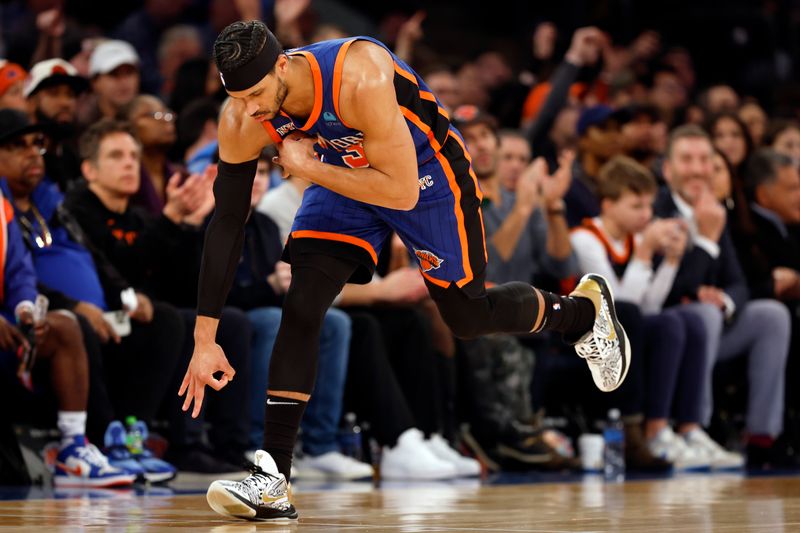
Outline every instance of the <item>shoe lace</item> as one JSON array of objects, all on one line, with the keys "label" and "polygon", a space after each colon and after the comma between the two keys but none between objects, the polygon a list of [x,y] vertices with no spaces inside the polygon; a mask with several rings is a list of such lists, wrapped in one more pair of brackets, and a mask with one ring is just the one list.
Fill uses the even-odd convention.
[{"label": "shoe lace", "polygon": [[251,463],[247,466],[251,474],[240,483],[246,488],[252,502],[257,502],[261,500],[263,492],[271,480],[277,479],[277,476],[271,474],[266,472],[258,465]]},{"label": "shoe lace", "polygon": [[593,363],[598,364],[602,362],[603,358],[595,337],[592,333],[591,336],[587,341],[581,342],[575,346],[576,352],[579,356]]},{"label": "shoe lace", "polygon": [[80,458],[85,460],[90,464],[102,468],[106,468],[110,466],[108,458],[100,452],[98,448],[92,444],[88,443],[86,445],[77,448],[77,452]]}]

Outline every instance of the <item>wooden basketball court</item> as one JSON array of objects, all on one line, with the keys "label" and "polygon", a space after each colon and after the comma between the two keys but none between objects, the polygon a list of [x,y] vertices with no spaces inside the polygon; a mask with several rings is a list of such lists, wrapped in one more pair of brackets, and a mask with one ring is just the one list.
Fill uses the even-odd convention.
[{"label": "wooden basketball court", "polygon": [[179,530],[186,531],[239,532],[258,530],[326,532],[341,531],[472,531],[559,532],[592,531],[646,532],[655,531],[706,532],[779,532],[800,531],[800,477],[771,477],[749,478],[738,475],[689,475],[662,480],[604,484],[601,479],[587,477],[575,483],[482,486],[477,481],[472,485],[410,485],[403,487],[374,489],[368,485],[351,484],[347,490],[315,492],[297,492],[295,501],[301,516],[298,524],[284,525],[228,520],[213,513],[207,506],[204,494],[180,495],[159,495],[157,490],[138,495],[132,491],[92,491],[82,494],[56,494],[57,499],[32,499],[0,502],[0,530],[48,532],[65,531],[149,532]]}]

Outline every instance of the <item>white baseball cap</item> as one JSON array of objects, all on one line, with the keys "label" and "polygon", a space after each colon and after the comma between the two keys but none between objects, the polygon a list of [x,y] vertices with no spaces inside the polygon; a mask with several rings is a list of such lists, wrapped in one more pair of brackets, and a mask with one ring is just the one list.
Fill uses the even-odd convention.
[{"label": "white baseball cap", "polygon": [[89,75],[93,77],[102,74],[107,74],[122,65],[127,65],[138,66],[140,61],[138,55],[132,45],[125,41],[119,40],[109,40],[101,43],[94,49],[90,57],[89,66]]},{"label": "white baseball cap", "polygon": [[56,85],[65,84],[71,86],[76,93],[80,93],[88,89],[89,85],[87,80],[79,74],[76,68],[68,62],[59,58],[55,58],[42,61],[34,65],[31,70],[26,84],[24,88],[23,93],[26,98],[41,89]]}]

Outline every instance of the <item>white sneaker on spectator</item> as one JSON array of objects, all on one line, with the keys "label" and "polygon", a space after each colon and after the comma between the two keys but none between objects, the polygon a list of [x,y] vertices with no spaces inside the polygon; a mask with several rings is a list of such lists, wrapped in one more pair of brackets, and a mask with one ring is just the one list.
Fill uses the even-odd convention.
[{"label": "white sneaker on spectator", "polygon": [[344,480],[371,479],[373,475],[373,469],[371,465],[356,460],[337,451],[332,451],[321,455],[315,456],[306,455],[294,461],[292,478],[301,479],[311,479]]},{"label": "white sneaker on spectator", "polygon": [[410,480],[428,480],[451,479],[459,476],[454,465],[435,456],[425,443],[422,432],[415,428],[411,428],[402,433],[398,439],[397,444],[392,448],[384,447],[381,460],[381,479],[393,480],[397,479]]},{"label": "white sneaker on spectator", "polygon": [[706,453],[701,453],[696,449],[689,446],[682,438],[675,434],[671,428],[668,426],[662,429],[656,436],[648,441],[648,446],[652,454],[673,463],[674,469],[683,471],[692,470],[708,470],[710,467],[710,459]]},{"label": "white sneaker on spectator", "polygon": [[437,434],[433,434],[430,438],[424,441],[430,451],[438,458],[451,464],[456,468],[456,472],[459,477],[468,477],[480,475],[481,469],[480,463],[476,460],[472,458],[463,456],[457,451],[451,447],[447,440]]},{"label": "white sneaker on spectator", "polygon": [[745,461],[743,455],[728,451],[711,438],[706,432],[699,428],[682,435],[688,446],[706,455],[710,461],[710,465],[713,470],[737,470],[744,467]]}]

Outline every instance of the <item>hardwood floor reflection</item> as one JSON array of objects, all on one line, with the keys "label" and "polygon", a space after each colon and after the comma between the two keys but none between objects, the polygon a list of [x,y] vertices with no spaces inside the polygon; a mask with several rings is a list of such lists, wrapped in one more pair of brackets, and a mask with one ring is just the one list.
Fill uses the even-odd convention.
[{"label": "hardwood floor reflection", "polygon": [[0,529],[19,531],[110,531],[143,532],[176,530],[225,532],[262,531],[486,531],[543,532],[604,531],[637,532],[650,531],[717,532],[760,531],[778,533],[800,530],[800,478],[788,477],[745,478],[737,475],[696,475],[661,480],[605,484],[600,479],[588,478],[579,483],[492,486],[432,484],[374,489],[366,485],[354,485],[360,492],[300,492],[295,497],[301,520],[296,524],[284,526],[226,520],[209,510],[204,495],[163,496],[155,495],[136,496],[131,492],[100,491],[57,493],[58,499],[47,499],[0,502]]}]

